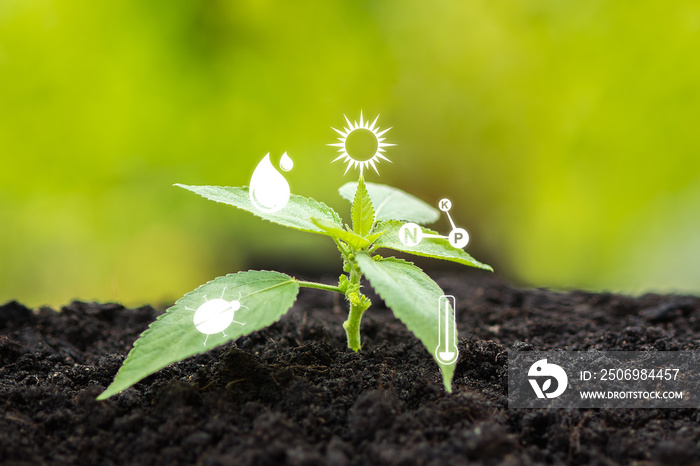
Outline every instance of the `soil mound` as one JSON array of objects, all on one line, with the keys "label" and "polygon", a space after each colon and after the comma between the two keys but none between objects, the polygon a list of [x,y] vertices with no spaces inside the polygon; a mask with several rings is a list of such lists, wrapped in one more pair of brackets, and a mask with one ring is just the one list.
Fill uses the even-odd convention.
[{"label": "soil mound", "polygon": [[74,302],[57,312],[46,308],[33,311],[14,301],[0,308],[0,464],[264,465],[424,465],[655,464],[684,465],[700,463],[700,411],[693,409],[534,410],[507,408],[507,350],[697,350],[700,345],[700,298],[669,295],[625,296],[579,292],[560,293],[542,289],[519,290],[486,273],[437,274],[436,279],[446,293],[456,295],[460,353],[452,396],[444,392],[437,366],[419,343],[376,296],[370,295],[374,304],[362,320],[363,349],[357,355],[347,348],[342,327],[346,306],[330,293],[303,288],[292,311],[274,326],[166,368],[103,403],[94,398],[111,382],[133,342],[159,312],[150,306],[129,310],[120,305]]}]

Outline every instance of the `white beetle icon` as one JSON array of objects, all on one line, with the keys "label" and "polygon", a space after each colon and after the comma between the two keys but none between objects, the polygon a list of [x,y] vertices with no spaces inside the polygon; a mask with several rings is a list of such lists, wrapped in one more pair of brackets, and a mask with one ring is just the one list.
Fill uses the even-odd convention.
[{"label": "white beetle icon", "polygon": [[232,322],[241,325],[246,324],[234,320],[234,314],[242,307],[249,309],[248,307],[241,304],[239,300],[241,296],[240,291],[238,300],[226,301],[223,297],[227,287],[224,287],[220,298],[209,300],[204,296],[206,302],[199,306],[196,310],[186,307],[186,309],[195,312],[193,320],[196,329],[202,333],[207,335],[205,339],[204,346],[206,345],[209,335],[215,334],[221,332],[226,336],[225,331]]}]

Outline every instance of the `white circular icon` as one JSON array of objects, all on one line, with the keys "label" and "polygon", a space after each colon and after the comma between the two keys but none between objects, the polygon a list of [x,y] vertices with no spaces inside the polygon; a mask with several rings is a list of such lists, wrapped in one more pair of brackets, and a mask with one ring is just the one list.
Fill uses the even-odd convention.
[{"label": "white circular icon", "polygon": [[439,202],[439,207],[441,211],[446,212],[450,210],[451,208],[451,202],[449,199],[445,198]]},{"label": "white circular icon", "polygon": [[423,238],[423,234],[422,230],[420,226],[414,223],[404,223],[399,230],[399,239],[403,245],[411,247],[417,246]]},{"label": "white circular icon", "polygon": [[456,248],[461,249],[467,245],[469,241],[469,235],[465,229],[459,228],[454,228],[449,234],[448,238],[451,245]]}]

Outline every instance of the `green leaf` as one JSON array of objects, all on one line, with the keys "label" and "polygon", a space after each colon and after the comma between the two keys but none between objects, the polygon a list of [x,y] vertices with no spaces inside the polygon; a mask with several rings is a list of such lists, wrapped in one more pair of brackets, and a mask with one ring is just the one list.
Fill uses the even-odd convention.
[{"label": "green leaf", "polygon": [[[375,217],[377,221],[384,220],[400,220],[414,222],[420,224],[428,224],[437,221],[440,215],[439,211],[418,198],[399,189],[390,186],[367,182],[366,187],[375,210]],[[338,190],[342,197],[352,202],[354,200],[357,189],[357,183],[353,182],[348,182]]]},{"label": "green leaf", "polygon": [[[114,381],[97,399],[105,399],[129,387],[145,377],[172,363],[209,350],[226,342],[268,326],[276,321],[290,309],[296,298],[299,286],[294,278],[278,272],[264,271],[247,271],[216,278],[182,297],[144,331],[133,347],[116,376]],[[206,318],[208,314],[211,318],[195,325],[195,318]],[[210,309],[201,309],[202,304],[213,301]],[[208,335],[202,331],[216,332]],[[236,303],[241,307],[235,311]],[[234,321],[228,322],[230,316]]]},{"label": "green leaf", "polygon": [[339,215],[332,209],[323,203],[310,198],[292,194],[287,205],[281,210],[274,212],[264,212],[255,208],[250,200],[248,187],[192,186],[177,184],[176,185],[214,201],[231,205],[250,212],[259,217],[274,223],[304,231],[328,235],[328,233],[314,224],[310,219],[313,217],[331,222],[342,228],[342,221]]},{"label": "green leaf", "polygon": [[366,236],[366,238],[369,242],[370,244],[373,243],[385,233],[383,230],[381,231],[380,231],[371,235]]},{"label": "green leaf", "polygon": [[[366,253],[358,253],[355,258],[363,274],[368,278],[370,283],[394,313],[423,344],[439,366],[442,373],[444,385],[447,391],[451,393],[451,383],[456,363],[446,364],[437,359],[436,352],[439,342],[440,323],[439,312],[439,299],[444,293],[438,285],[419,268],[408,262],[394,258],[375,260]],[[453,309],[449,306],[450,318],[453,319]]]},{"label": "green leaf", "polygon": [[352,220],[354,232],[363,237],[369,234],[374,223],[375,215],[373,205],[362,177],[360,177],[356,191],[353,199],[351,211],[352,211]]},{"label": "green leaf", "polygon": [[[396,221],[389,221],[385,222],[380,222],[377,226],[377,230],[384,230],[384,234],[374,243],[375,247],[392,249],[420,256],[435,258],[454,262],[491,271],[493,271],[492,267],[476,260],[463,250],[452,246],[447,239],[441,238],[423,238],[416,246],[408,246],[403,244],[399,238],[399,232],[404,223]],[[437,234],[437,232],[427,228],[421,227],[423,234]]]},{"label": "green leaf", "polygon": [[315,225],[324,230],[327,234],[343,241],[351,246],[355,249],[361,249],[365,248],[371,244],[369,240],[362,237],[351,231],[339,227],[333,223],[320,219],[312,218],[311,220]]}]

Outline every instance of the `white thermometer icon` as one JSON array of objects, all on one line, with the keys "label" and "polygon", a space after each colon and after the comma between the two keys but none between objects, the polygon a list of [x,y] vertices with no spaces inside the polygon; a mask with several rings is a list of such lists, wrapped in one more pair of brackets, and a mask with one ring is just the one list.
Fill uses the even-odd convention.
[{"label": "white thermometer icon", "polygon": [[456,327],[455,314],[451,311],[456,308],[456,304],[455,297],[451,295],[443,295],[438,298],[439,332],[438,345],[435,351],[435,355],[439,362],[446,364],[451,364],[455,362],[459,353],[457,347],[457,332]]}]

